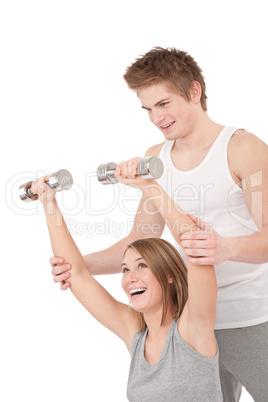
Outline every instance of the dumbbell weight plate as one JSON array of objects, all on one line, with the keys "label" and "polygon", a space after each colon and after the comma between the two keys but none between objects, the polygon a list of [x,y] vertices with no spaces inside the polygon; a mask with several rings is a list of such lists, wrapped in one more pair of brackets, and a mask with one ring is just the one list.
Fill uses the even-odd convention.
[{"label": "dumbbell weight plate", "polygon": [[139,175],[146,176],[143,178],[148,179],[157,179],[161,177],[163,173],[164,169],[163,163],[162,162],[159,158],[155,156],[150,156],[152,157],[146,157],[144,158],[140,161],[137,173]]},{"label": "dumbbell weight plate", "polygon": [[73,183],[73,179],[72,176],[69,171],[65,169],[61,169],[55,173],[50,176],[48,183],[49,187],[53,189],[58,192],[63,190],[67,190],[71,188]]},{"label": "dumbbell weight plate", "polygon": [[34,201],[38,199],[38,194],[36,194],[32,193],[31,189],[32,181],[29,181],[29,182],[22,184],[19,188],[19,196],[22,201],[27,202]]},{"label": "dumbbell weight plate", "polygon": [[115,172],[117,166],[118,165],[113,162],[109,162],[111,163],[105,163],[100,165],[97,170],[97,177],[100,182],[105,185],[106,184],[114,184],[118,183],[119,180],[114,176],[114,172]]}]

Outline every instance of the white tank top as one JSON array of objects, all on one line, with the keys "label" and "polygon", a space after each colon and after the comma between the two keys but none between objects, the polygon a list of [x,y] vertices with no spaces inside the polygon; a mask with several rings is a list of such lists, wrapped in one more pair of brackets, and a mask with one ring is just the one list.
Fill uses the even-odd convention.
[{"label": "white tank top", "polygon": [[[250,235],[258,230],[251,217],[245,202],[243,191],[233,180],[229,170],[227,155],[227,149],[230,138],[238,128],[232,127],[225,127],[216,139],[205,158],[197,167],[189,171],[180,171],[172,163],[171,152],[174,141],[166,141],[163,145],[159,155],[164,164],[164,174],[157,181],[163,189],[184,211],[192,214],[211,224],[214,229],[223,237],[236,237]],[[227,261],[215,266],[218,288],[216,329],[237,328],[259,324],[268,320],[268,264],[250,264],[242,262]],[[176,247],[186,262],[185,254],[177,242]]]}]

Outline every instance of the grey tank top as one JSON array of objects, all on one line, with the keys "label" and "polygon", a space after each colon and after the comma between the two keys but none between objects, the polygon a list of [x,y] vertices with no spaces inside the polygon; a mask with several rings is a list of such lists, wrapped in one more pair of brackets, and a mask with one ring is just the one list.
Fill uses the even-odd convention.
[{"label": "grey tank top", "polygon": [[223,402],[219,374],[219,361],[218,354],[213,358],[202,355],[191,348],[181,337],[177,329],[178,321],[174,320],[170,327],[162,354],[157,364],[152,366],[145,360],[144,353],[145,342],[148,332],[147,328],[142,334],[137,332],[134,336],[132,343],[132,356],[128,381],[127,394],[128,400],[132,402],[150,401],[165,402]]}]

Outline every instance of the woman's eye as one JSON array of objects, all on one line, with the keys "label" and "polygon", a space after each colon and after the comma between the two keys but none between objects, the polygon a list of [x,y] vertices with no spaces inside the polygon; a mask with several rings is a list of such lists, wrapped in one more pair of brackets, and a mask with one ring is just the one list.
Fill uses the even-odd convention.
[{"label": "woman's eye", "polygon": [[129,272],[129,269],[127,268],[123,268],[123,273],[125,273]]},{"label": "woman's eye", "polygon": [[139,266],[139,268],[146,268],[147,267],[146,264],[142,263],[140,263]]}]

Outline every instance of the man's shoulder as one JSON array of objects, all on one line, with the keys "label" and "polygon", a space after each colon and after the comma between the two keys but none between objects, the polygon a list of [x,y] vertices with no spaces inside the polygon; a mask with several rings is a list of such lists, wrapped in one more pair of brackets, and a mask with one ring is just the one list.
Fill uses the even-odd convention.
[{"label": "man's shoulder", "polygon": [[160,151],[165,142],[164,140],[164,142],[151,146],[146,152],[145,156],[159,156]]},{"label": "man's shoulder", "polygon": [[259,138],[255,135],[245,130],[238,129],[233,135],[230,140],[228,148],[228,157],[230,169],[238,178],[243,178],[245,172],[251,173],[255,170],[259,169],[262,165],[267,163],[267,145]]},{"label": "man's shoulder", "polygon": [[242,156],[246,154],[255,152],[256,148],[260,148],[268,146],[259,138],[255,135],[247,131],[242,129],[237,129],[231,138],[229,143],[228,152],[230,157],[237,157]]},{"label": "man's shoulder", "polygon": [[249,132],[245,130],[239,129],[235,131],[230,140],[229,147],[229,148],[241,152],[241,146],[244,150],[247,148],[252,150],[252,147],[259,146],[266,146],[266,144],[259,138],[256,135]]}]

